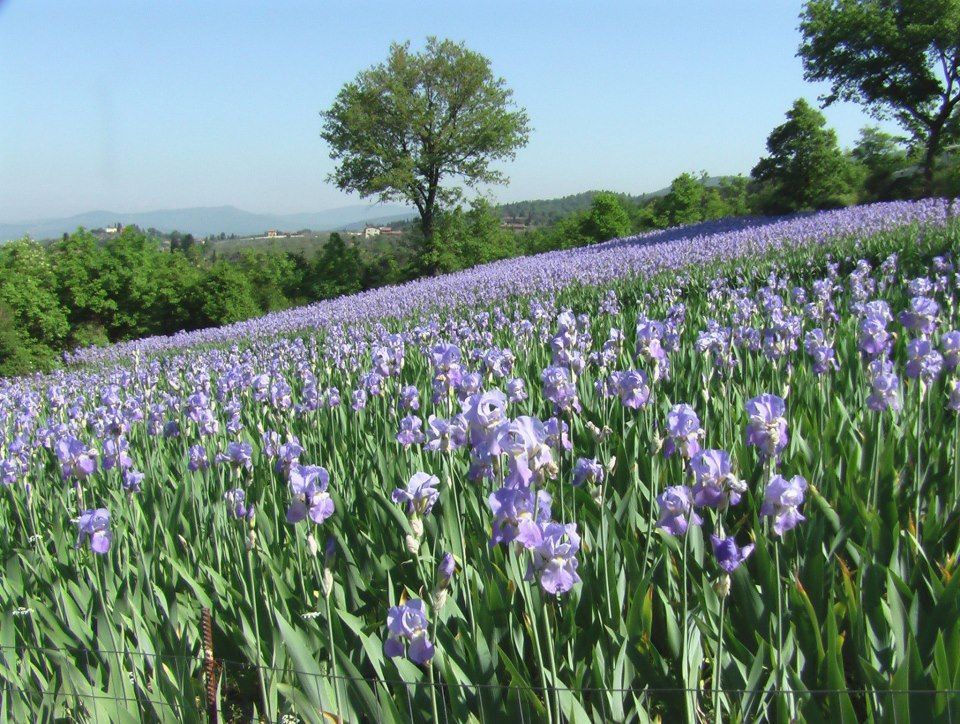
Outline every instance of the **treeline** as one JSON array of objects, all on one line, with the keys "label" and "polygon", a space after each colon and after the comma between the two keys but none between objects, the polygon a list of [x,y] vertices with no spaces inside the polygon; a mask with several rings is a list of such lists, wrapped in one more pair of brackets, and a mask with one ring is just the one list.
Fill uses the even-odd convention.
[{"label": "treeline", "polygon": [[0,375],[15,375],[54,366],[63,350],[236,322],[269,312],[403,280],[410,273],[399,270],[397,257],[361,252],[335,233],[311,260],[301,254],[247,250],[233,256],[216,259],[203,255],[198,244],[178,243],[165,250],[162,239],[130,226],[115,237],[102,241],[84,229],[45,246],[26,238],[0,246]]},{"label": "treeline", "polygon": [[[553,199],[531,200],[507,203],[497,207],[504,217],[517,220],[529,226],[539,227],[552,225],[571,215],[589,208],[595,196],[602,191],[592,190]],[[617,198],[620,203],[627,207],[640,204],[652,195],[633,196],[628,194],[616,193]]]},{"label": "treeline", "polygon": [[[53,366],[64,350],[229,323],[294,306],[411,279],[436,271],[453,271],[514,256],[575,247],[641,232],[733,216],[777,214],[920,196],[924,191],[917,153],[897,138],[872,127],[863,130],[855,147],[843,152],[820,112],[799,99],[767,140],[768,154],[758,162],[749,177],[710,178],[705,174],[684,173],[674,179],[665,195],[636,197],[608,192],[589,192],[589,204],[582,194],[562,201],[579,206],[553,223],[519,232],[503,227],[504,209],[482,199],[441,212],[436,223],[440,250],[427,253],[416,224],[406,224],[404,236],[370,246],[333,234],[312,258],[302,253],[251,249],[219,256],[187,235],[172,233],[165,242],[156,235],[130,226],[116,237],[103,240],[83,230],[43,246],[26,238],[0,247],[0,375],[20,374]],[[941,156],[934,179],[934,194],[952,197],[960,196],[960,162],[954,149]]]}]

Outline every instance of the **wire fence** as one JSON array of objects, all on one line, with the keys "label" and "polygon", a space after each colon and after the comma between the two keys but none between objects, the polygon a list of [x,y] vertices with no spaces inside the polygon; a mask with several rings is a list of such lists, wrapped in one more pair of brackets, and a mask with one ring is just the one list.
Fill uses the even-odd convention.
[{"label": "wire fence", "polygon": [[[104,721],[127,719],[226,722],[273,721],[287,723],[320,719],[337,722],[339,712],[345,721],[378,721],[385,718],[414,721],[435,702],[438,722],[461,722],[465,711],[483,720],[543,721],[543,703],[569,696],[604,720],[644,720],[636,712],[666,714],[681,711],[692,694],[709,703],[712,695],[711,689],[671,686],[614,687],[592,686],[549,686],[521,683],[460,683],[443,680],[410,680],[372,676],[337,675],[214,657],[211,647],[198,654],[173,654],[126,650],[0,645],[0,655],[7,666],[37,655],[83,662],[84,680],[31,685],[18,684],[5,677],[0,688],[0,718],[13,721],[17,705],[42,715],[39,720]],[[841,697],[854,704],[858,720],[873,719],[868,712],[885,713],[881,718],[902,724],[911,719],[960,723],[960,687],[936,690],[907,688],[874,689],[860,688],[799,689],[795,688],[722,688],[724,696],[741,701],[752,699],[755,711],[766,711],[778,700],[788,699],[796,708]],[[310,711],[289,703],[284,714],[272,720],[261,715],[256,681],[261,672],[277,680],[299,681]],[[104,665],[117,657],[144,662],[125,672],[136,695],[130,696],[105,687]],[[162,699],[155,674],[163,667],[176,672],[185,685],[172,697],[168,686]],[[340,709],[330,691],[345,694],[344,706]],[[152,674],[138,680],[133,671]]]}]

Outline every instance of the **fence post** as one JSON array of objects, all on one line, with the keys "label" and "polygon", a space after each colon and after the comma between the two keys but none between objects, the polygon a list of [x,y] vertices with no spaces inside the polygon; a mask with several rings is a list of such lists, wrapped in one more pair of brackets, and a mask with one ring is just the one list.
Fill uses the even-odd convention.
[{"label": "fence post", "polygon": [[201,625],[204,653],[204,668],[206,692],[206,708],[209,722],[217,724],[218,720],[217,691],[216,664],[213,647],[212,619],[210,609],[205,607],[201,610]]}]

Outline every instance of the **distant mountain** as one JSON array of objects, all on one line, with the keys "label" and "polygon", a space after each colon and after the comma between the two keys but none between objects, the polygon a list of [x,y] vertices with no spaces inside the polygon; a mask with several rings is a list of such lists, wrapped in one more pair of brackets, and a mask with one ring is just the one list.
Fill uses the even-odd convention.
[{"label": "distant mountain", "polygon": [[[132,213],[121,213],[110,211],[94,211],[69,217],[18,223],[0,223],[0,242],[28,235],[37,240],[60,237],[64,233],[71,233],[81,226],[88,229],[108,227],[117,222],[136,225],[144,229],[154,228],[162,232],[178,231],[200,237],[220,233],[242,236],[262,234],[268,230],[293,231],[308,229],[315,231],[348,231],[361,229],[366,225],[388,225],[392,222],[416,218],[416,211],[397,204],[362,204],[343,207],[320,212],[279,215],[251,213],[232,206],[204,207]],[[588,208],[598,191],[592,190],[560,198],[521,201],[502,204],[496,207],[502,216],[520,218],[532,225],[550,224],[568,215]],[[617,193],[623,202],[633,204],[641,203],[669,193],[669,187],[639,195]],[[717,186],[727,176],[706,178],[706,186]]]},{"label": "distant mountain", "polygon": [[153,228],[167,233],[175,230],[199,236],[221,233],[243,235],[261,234],[269,229],[288,231],[307,229],[318,231],[330,231],[361,227],[365,224],[382,224],[415,216],[417,212],[396,204],[381,205],[371,204],[349,206],[320,212],[279,215],[251,213],[231,206],[193,208],[131,213],[122,213],[110,211],[94,211],[64,218],[40,220],[20,223],[0,223],[0,241],[20,238],[26,234],[35,239],[55,238],[65,233],[71,233],[81,226],[88,229],[107,227],[119,221],[123,225],[134,224],[144,229]]}]

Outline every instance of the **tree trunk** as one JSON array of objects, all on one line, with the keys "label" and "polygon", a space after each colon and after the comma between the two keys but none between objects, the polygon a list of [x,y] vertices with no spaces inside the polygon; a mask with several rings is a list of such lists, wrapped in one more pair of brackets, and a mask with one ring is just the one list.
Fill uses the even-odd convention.
[{"label": "tree trunk", "polygon": [[424,210],[421,214],[421,229],[424,239],[423,243],[425,264],[427,272],[432,276],[437,274],[439,270],[439,256],[435,247],[435,240],[434,213],[432,207]]},{"label": "tree trunk", "polygon": [[928,141],[923,164],[923,180],[924,178],[923,192],[925,196],[933,196],[933,182],[934,166],[939,145],[939,128],[932,130]]},{"label": "tree trunk", "polygon": [[949,120],[954,104],[945,99],[937,116],[933,118],[927,143],[923,166],[924,192],[926,196],[933,196],[933,185],[934,165],[940,148],[943,130]]}]

